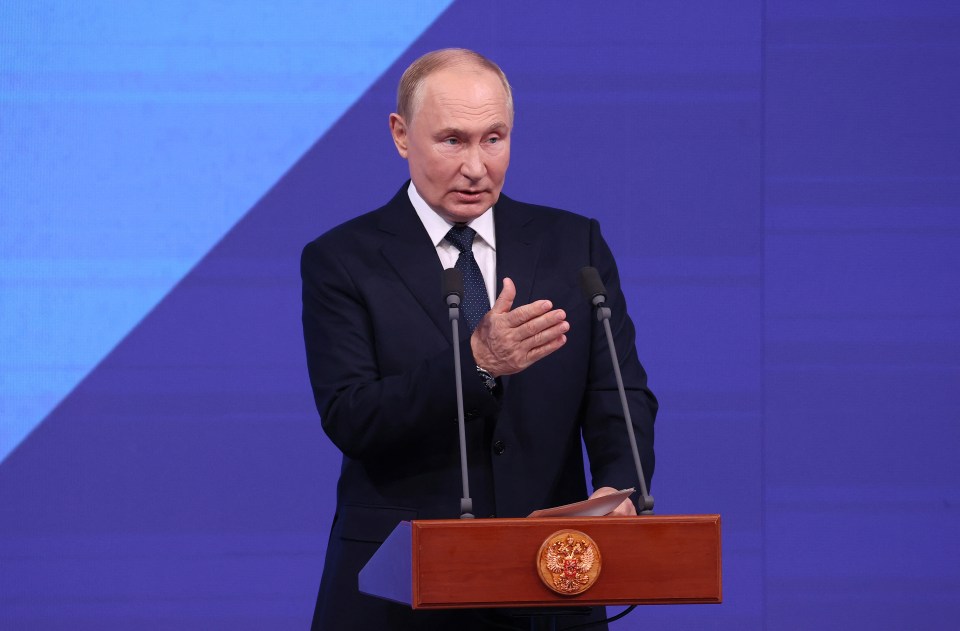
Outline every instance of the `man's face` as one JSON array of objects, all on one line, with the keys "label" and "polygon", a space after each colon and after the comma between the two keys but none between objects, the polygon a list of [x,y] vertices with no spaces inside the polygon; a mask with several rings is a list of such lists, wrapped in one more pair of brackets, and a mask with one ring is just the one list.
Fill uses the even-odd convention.
[{"label": "man's face", "polygon": [[439,70],[427,77],[422,84],[422,99],[407,122],[397,114],[390,115],[390,124],[394,140],[400,155],[408,160],[412,180],[421,196],[435,212],[451,222],[467,222],[479,216],[496,202],[501,192],[510,156],[510,131],[512,123],[505,90],[497,75],[490,71],[466,66]]}]

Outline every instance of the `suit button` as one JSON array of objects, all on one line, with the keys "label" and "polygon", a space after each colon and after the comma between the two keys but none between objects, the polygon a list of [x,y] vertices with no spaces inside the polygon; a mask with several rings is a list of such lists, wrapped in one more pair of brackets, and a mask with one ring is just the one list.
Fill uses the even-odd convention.
[{"label": "suit button", "polygon": [[502,440],[497,440],[493,446],[494,453],[497,455],[502,455],[506,448],[505,444]]},{"label": "suit button", "polygon": [[476,418],[478,414],[476,410],[468,410],[470,411],[465,412],[465,419],[472,419]]}]

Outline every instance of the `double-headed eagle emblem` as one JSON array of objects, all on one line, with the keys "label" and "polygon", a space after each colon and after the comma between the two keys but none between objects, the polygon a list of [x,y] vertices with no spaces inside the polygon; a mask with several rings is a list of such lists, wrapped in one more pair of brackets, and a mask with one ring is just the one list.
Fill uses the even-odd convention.
[{"label": "double-headed eagle emblem", "polygon": [[540,577],[548,587],[559,594],[574,595],[586,591],[598,578],[600,567],[600,557],[598,548],[591,538],[580,531],[560,531],[548,537],[541,548],[539,559]]}]

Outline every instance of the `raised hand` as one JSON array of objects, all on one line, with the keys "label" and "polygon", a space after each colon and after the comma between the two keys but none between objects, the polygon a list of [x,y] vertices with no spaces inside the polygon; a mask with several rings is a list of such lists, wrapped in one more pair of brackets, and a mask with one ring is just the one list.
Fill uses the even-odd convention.
[{"label": "raised hand", "polygon": [[569,329],[564,310],[555,309],[549,300],[540,300],[512,309],[513,302],[516,296],[516,289],[512,279],[504,278],[502,290],[490,311],[483,318],[471,336],[471,346],[477,365],[496,377],[518,373],[562,347],[566,342],[566,333]]}]

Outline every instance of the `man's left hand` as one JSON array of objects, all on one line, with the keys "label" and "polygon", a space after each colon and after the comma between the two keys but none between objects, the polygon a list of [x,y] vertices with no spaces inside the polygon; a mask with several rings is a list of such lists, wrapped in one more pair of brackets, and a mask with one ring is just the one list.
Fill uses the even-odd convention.
[{"label": "man's left hand", "polygon": [[[605,516],[637,516],[636,508],[630,497],[627,497],[612,511]],[[611,487],[602,487],[595,490],[590,496],[590,498],[600,497],[619,492]]]}]

